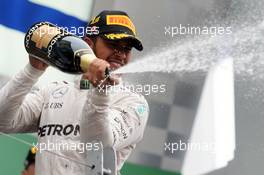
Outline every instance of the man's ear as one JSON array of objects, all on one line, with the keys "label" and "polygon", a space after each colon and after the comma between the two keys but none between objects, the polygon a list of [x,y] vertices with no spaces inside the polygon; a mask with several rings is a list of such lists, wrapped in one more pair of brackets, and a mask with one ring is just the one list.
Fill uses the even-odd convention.
[{"label": "man's ear", "polygon": [[84,36],[86,37],[83,38],[86,43],[92,48],[90,49],[94,49],[94,47],[95,43],[88,37]]}]

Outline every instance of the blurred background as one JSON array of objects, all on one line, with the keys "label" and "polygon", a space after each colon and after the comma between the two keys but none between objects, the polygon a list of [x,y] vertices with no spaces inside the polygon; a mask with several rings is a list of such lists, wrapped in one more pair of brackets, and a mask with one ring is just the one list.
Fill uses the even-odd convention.
[{"label": "blurred background", "polygon": [[[264,123],[262,107],[263,103],[263,78],[258,78],[261,72],[255,72],[248,74],[247,70],[252,67],[250,60],[245,65],[241,53],[246,51],[240,50],[234,57],[225,60],[229,60],[224,69],[217,69],[223,63],[218,60],[217,64],[209,65],[209,69],[201,69],[202,64],[198,64],[196,70],[186,71],[184,65],[182,70],[166,71],[170,63],[164,66],[158,71],[129,74],[123,75],[126,81],[133,84],[152,85],[165,85],[166,91],[162,93],[143,94],[147,98],[150,108],[150,115],[144,138],[130,157],[122,170],[122,175],[149,175],[208,174],[212,175],[257,174],[262,174],[263,150]],[[208,26],[232,26],[232,30],[235,34],[245,27],[258,25],[263,19],[263,0],[201,0],[132,0],[125,1],[117,0],[69,0],[65,1],[55,0],[2,0],[0,7],[0,79],[1,87],[13,76],[27,64],[27,54],[24,48],[24,34],[33,23],[40,21],[48,21],[63,27],[78,26],[85,26],[88,20],[103,10],[122,10],[127,12],[134,22],[139,37],[143,41],[144,52],[133,51],[133,62],[159,54],[161,60],[166,60],[167,56],[174,59],[173,53],[161,55],[175,48],[182,45],[186,51],[194,49],[188,46],[196,47],[200,50],[209,50],[203,59],[211,60],[215,55],[210,52],[210,35],[198,40],[196,36],[178,35],[173,37],[165,32],[168,26],[188,25],[197,27]],[[23,167],[23,161],[29,148],[25,145],[17,144],[4,136],[0,136],[0,174],[19,174]],[[165,149],[165,143],[198,142],[217,143],[214,154],[209,151],[196,153],[191,150],[176,150],[172,154],[171,150]],[[41,78],[37,85],[42,86],[54,81],[66,80],[73,81],[74,76],[63,73],[53,68],[49,67],[47,71]],[[243,73],[233,74],[236,65],[248,66]],[[16,136],[20,138],[27,139],[31,142],[37,140],[30,134]],[[220,43],[230,41],[230,36],[215,40]],[[248,49],[245,54],[253,53],[257,48]],[[263,44],[260,42],[251,42],[243,41],[252,44]],[[234,37],[239,42],[240,35]],[[4,157],[12,157],[12,160],[4,159]],[[261,58],[263,54],[259,54],[257,58]],[[252,59],[256,59],[256,55],[252,55]],[[179,63],[180,57],[174,61]],[[208,41],[205,48],[201,47]],[[176,48],[174,53],[179,56]],[[262,64],[255,62],[254,66]],[[226,48],[227,52],[233,51]],[[183,57],[188,61],[188,56]],[[224,59],[228,56],[222,55]]]}]

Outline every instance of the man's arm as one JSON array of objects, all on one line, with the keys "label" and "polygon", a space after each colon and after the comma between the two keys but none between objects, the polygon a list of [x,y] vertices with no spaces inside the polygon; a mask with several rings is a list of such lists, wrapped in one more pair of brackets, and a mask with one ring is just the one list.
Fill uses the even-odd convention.
[{"label": "man's arm", "polygon": [[112,146],[117,149],[123,148],[129,145],[138,143],[142,139],[147,120],[149,114],[149,110],[148,105],[144,97],[139,95],[130,93],[124,96],[115,104],[109,104],[110,97],[96,90],[92,94],[90,103],[84,108],[82,121],[81,122],[81,140],[86,143],[91,142],[95,140],[102,141],[104,146]]},{"label": "man's arm", "polygon": [[5,86],[0,89],[0,131],[7,132],[33,132],[37,130],[38,120],[42,109],[43,103],[43,96],[40,91],[36,90],[32,90],[33,86],[41,75],[42,75],[43,71],[32,66],[35,63],[29,64],[21,71],[10,80]]}]

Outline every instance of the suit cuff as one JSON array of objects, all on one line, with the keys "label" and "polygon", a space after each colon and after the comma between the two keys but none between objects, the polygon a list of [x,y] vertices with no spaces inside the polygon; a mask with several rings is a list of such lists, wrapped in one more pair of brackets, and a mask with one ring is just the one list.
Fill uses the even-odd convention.
[{"label": "suit cuff", "polygon": [[33,80],[35,80],[39,78],[44,72],[44,71],[39,70],[35,68],[29,63],[28,63],[24,69],[24,71],[27,77],[28,77]]}]

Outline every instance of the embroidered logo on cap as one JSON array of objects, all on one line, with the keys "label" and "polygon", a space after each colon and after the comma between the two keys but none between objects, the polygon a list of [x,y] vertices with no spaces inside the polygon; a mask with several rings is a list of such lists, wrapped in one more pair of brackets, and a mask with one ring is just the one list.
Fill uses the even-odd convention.
[{"label": "embroidered logo on cap", "polygon": [[107,22],[106,20],[107,25],[119,25],[124,26],[130,29],[134,34],[135,36],[136,34],[136,32],[135,27],[131,20],[130,20],[128,16],[122,15],[108,15],[106,16]]},{"label": "embroidered logo on cap", "polygon": [[99,22],[100,18],[100,16],[96,17],[94,17],[91,21],[90,23],[91,25],[96,23]]}]

